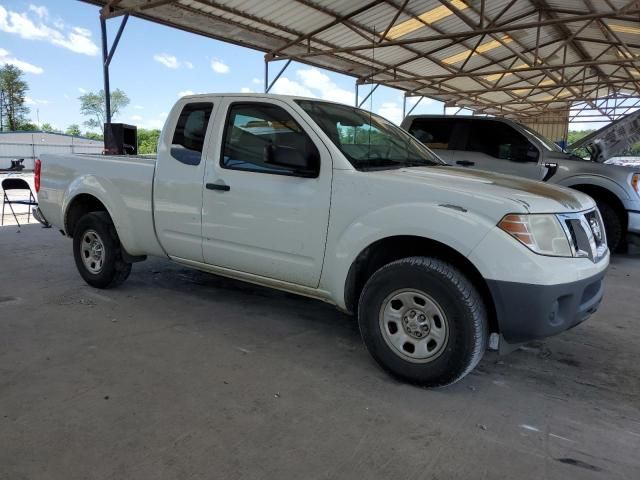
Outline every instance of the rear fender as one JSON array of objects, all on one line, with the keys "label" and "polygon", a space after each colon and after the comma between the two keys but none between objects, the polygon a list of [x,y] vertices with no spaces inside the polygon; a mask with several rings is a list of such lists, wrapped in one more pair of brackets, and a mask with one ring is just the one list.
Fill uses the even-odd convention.
[{"label": "rear fender", "polygon": [[69,185],[63,197],[62,210],[64,213],[64,225],[66,234],[70,236],[73,232],[67,231],[67,215],[69,207],[77,196],[83,194],[87,194],[93,196],[104,205],[114,224],[120,240],[126,251],[131,252],[143,251],[137,244],[133,226],[130,219],[126,214],[128,210],[122,199],[122,195],[112,182],[107,179],[98,177],[91,174],[85,174],[74,179]]}]

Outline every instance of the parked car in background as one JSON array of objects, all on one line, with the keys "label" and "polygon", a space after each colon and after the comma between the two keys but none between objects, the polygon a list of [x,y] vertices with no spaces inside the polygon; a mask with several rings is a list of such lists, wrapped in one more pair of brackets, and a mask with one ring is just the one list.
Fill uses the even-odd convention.
[{"label": "parked car in background", "polygon": [[475,367],[491,340],[493,348],[557,334],[587,319],[598,307],[603,295],[603,280],[609,259],[601,218],[591,197],[579,192],[528,180],[446,166],[437,156],[401,129],[381,117],[353,107],[316,100],[263,94],[183,96],[172,109],[160,136],[157,158],[79,155],[43,155],[35,167],[40,217],[72,238],[76,266],[87,284],[104,289],[121,284],[129,275],[132,263],[153,254],[190,267],[319,299],[357,316],[364,344],[384,369],[407,381],[433,387],[456,382]]},{"label": "parked car in background", "polygon": [[[595,200],[603,218],[609,247],[614,250],[621,246],[627,233],[640,234],[640,168],[630,168],[602,163],[602,147],[595,149],[593,158],[589,161],[562,150],[559,146],[528,127],[508,119],[481,117],[430,115],[416,115],[406,117],[401,126],[430,148],[449,164],[474,169],[510,174],[569,187],[587,194]],[[600,136],[594,134],[581,146],[602,144],[599,140],[607,137],[608,131],[600,132]],[[611,155],[624,147],[624,143],[619,139],[606,150]]]}]

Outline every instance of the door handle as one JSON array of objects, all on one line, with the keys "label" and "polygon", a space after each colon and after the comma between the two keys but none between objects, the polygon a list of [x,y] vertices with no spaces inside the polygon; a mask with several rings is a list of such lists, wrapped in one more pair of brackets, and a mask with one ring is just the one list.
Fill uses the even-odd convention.
[{"label": "door handle", "polygon": [[210,183],[206,183],[206,188],[210,190],[229,191],[231,186],[224,184]]},{"label": "door handle", "polygon": [[475,164],[475,162],[466,160],[462,160],[460,161],[456,161],[456,164],[467,167],[476,165]]}]

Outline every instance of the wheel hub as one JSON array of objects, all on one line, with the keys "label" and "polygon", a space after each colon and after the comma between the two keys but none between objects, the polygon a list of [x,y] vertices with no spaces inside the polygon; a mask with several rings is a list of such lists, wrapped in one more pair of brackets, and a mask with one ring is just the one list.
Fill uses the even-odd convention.
[{"label": "wheel hub", "polygon": [[414,338],[419,339],[426,337],[431,329],[430,324],[424,312],[418,310],[412,309],[403,315],[402,324],[406,334]]},{"label": "wheel hub", "polygon": [[104,245],[102,239],[95,230],[88,230],[82,235],[81,252],[81,257],[85,267],[90,272],[94,274],[99,273],[102,269],[105,257]]},{"label": "wheel hub", "polygon": [[448,341],[448,323],[443,310],[435,300],[422,291],[411,289],[403,289],[391,293],[381,305],[380,316],[380,325],[385,342],[400,356],[414,363],[425,363],[433,360],[441,355]]}]

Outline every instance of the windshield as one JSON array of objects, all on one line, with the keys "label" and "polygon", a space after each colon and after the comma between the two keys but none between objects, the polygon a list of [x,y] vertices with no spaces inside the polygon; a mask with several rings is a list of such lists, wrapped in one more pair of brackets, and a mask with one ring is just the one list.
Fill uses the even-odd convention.
[{"label": "windshield", "polygon": [[524,125],[520,124],[518,125],[526,131],[532,136],[537,139],[540,144],[549,151],[557,152],[562,153],[565,151],[555,143],[541,135],[534,130]]},{"label": "windshield", "polygon": [[295,100],[333,142],[356,169],[361,170],[396,168],[414,166],[426,166],[445,165],[445,163],[432,152],[403,130],[381,117],[363,110],[352,107],[327,102],[304,100]]}]

